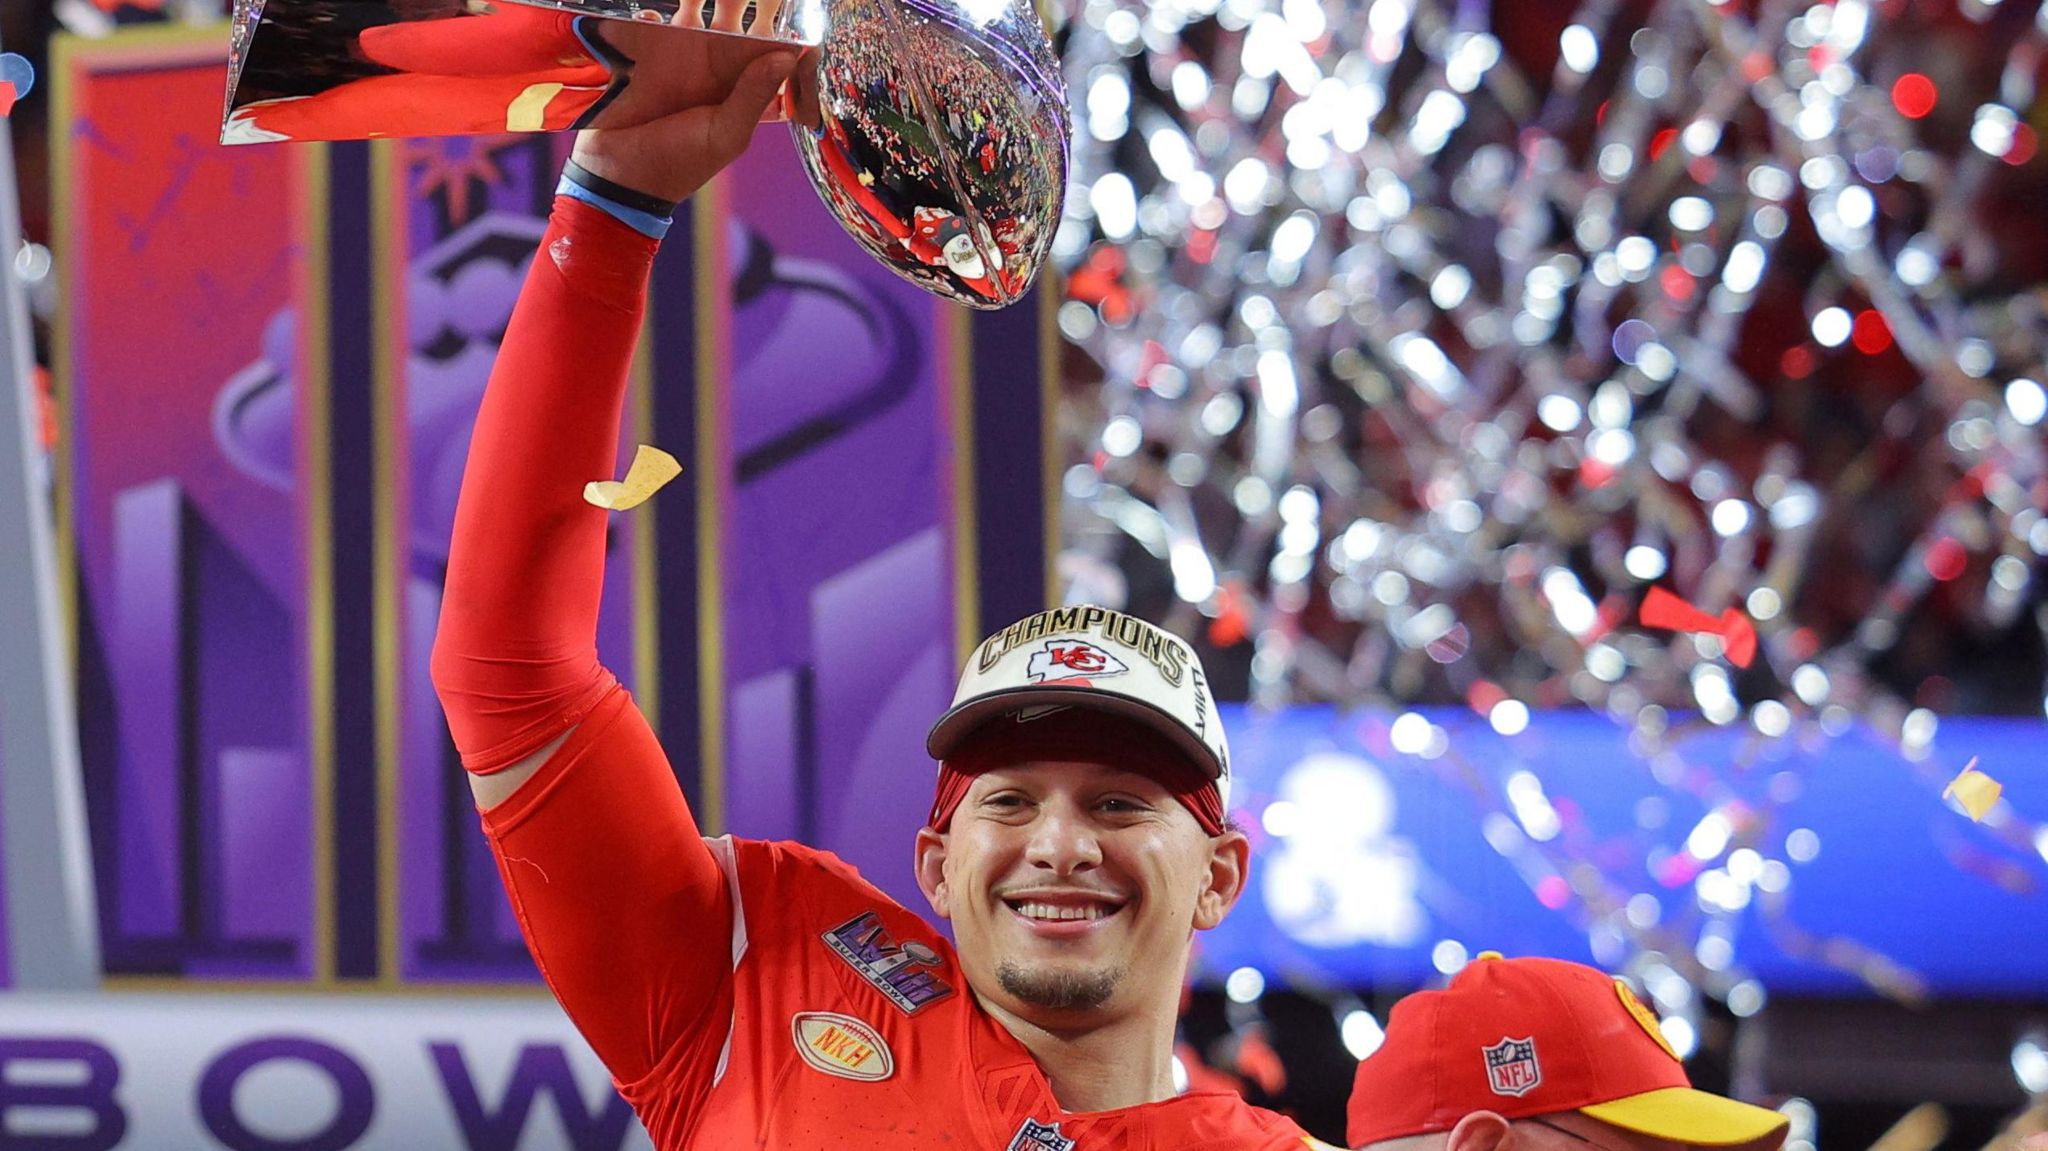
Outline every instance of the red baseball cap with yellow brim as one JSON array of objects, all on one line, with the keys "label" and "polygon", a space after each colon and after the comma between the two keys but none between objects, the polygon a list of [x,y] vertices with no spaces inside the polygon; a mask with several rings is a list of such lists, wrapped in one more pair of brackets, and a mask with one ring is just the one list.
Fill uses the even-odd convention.
[{"label": "red baseball cap with yellow brim", "polygon": [[1619,1128],[1695,1147],[1771,1151],[1781,1145],[1789,1125],[1784,1114],[1694,1089],[1651,1012],[1624,982],[1580,964],[1541,958],[1505,959],[1489,951],[1462,969],[1445,989],[1415,993],[1394,1006],[1381,1047],[1359,1065],[1349,1108],[1348,1143],[1353,1149],[1390,1139],[1448,1130],[1468,1114],[1487,1110],[1513,1120],[1574,1110]]}]

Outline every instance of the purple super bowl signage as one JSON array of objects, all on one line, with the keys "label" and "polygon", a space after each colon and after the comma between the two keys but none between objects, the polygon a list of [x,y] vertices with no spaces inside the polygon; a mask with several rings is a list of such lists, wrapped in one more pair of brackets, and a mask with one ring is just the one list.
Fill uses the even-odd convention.
[{"label": "purple super bowl signage", "polygon": [[423,1148],[466,1148],[472,1151],[643,1151],[652,1145],[604,1070],[552,1003],[536,997],[510,1000],[438,1000],[344,997],[122,995],[50,997],[11,1002],[0,1022],[0,1144],[38,1151],[152,1151],[157,1148],[221,1148],[230,1151],[416,1151]]},{"label": "purple super bowl signage", "polygon": [[[404,549],[396,593],[399,736],[394,822],[398,829],[397,926],[401,975],[406,980],[531,980],[533,971],[483,840],[427,669],[437,622],[455,507],[472,427],[506,325],[545,224],[566,139],[529,135],[404,141],[393,145],[386,183],[375,191],[399,231],[396,274],[378,280],[377,304],[400,339],[402,364],[386,366],[393,379],[390,412],[403,414],[398,473],[380,493]],[[600,620],[599,654],[630,689],[642,671],[634,658],[639,583],[650,576],[632,563],[642,517],[615,517],[607,551],[606,596]],[[622,453],[649,433],[630,418],[622,431]]]},{"label": "purple super bowl signage", "polygon": [[727,258],[735,276],[727,483],[723,491],[723,678],[731,718],[726,787],[729,830],[758,838],[795,837],[835,851],[899,898],[917,898],[910,872],[910,843],[929,803],[934,774],[922,747],[923,731],[950,701],[956,644],[956,536],[964,514],[949,481],[955,451],[948,416],[964,393],[951,354],[965,331],[964,313],[890,274],[849,242],[815,200],[790,149],[756,147],[730,172]]},{"label": "purple super bowl signage", "polygon": [[[161,124],[208,121],[223,79],[216,31],[73,42],[53,81],[76,114],[54,159],[66,178],[62,446],[53,470],[78,663],[80,720],[108,994],[71,999],[12,992],[0,1000],[0,1139],[58,1151],[99,1147],[619,1149],[646,1141],[537,979],[489,858],[427,674],[453,509],[477,404],[546,215],[567,138],[539,136],[221,150]],[[909,901],[908,848],[934,782],[921,737],[948,700],[960,644],[1045,603],[1039,306],[971,316],[898,281],[853,245],[818,204],[776,129],[712,191],[686,207],[656,266],[651,315],[620,448],[650,442],[682,458],[686,473],[644,509],[614,518],[599,648],[652,718],[708,830],[806,838],[844,855]]]},{"label": "purple super bowl signage", "polygon": [[[66,599],[74,623],[80,729],[106,962],[111,971],[303,979],[314,972],[313,739],[308,674],[314,617],[308,546],[317,509],[290,479],[302,465],[310,430],[279,397],[303,350],[289,319],[307,305],[305,221],[324,210],[308,154],[220,154],[203,131],[170,131],[170,124],[202,125],[218,101],[219,45],[163,36],[60,51],[54,82],[74,120],[51,137],[70,194],[59,198],[58,241],[65,256],[62,335],[54,359],[64,429],[55,469]],[[261,468],[241,449],[244,431],[260,436]]]}]

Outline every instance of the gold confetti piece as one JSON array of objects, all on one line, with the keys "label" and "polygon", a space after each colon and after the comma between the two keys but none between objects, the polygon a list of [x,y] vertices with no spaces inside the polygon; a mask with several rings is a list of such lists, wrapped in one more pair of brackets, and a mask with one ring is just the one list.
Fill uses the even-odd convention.
[{"label": "gold confetti piece", "polygon": [[584,499],[592,505],[614,511],[626,511],[638,506],[681,473],[682,467],[675,457],[659,449],[643,444],[638,447],[633,461],[623,481],[604,480],[587,483],[584,490]]},{"label": "gold confetti piece", "polygon": [[1973,821],[1980,822],[2002,795],[2002,784],[1976,769],[1977,758],[1973,757],[1956,778],[1949,783],[1942,793],[1943,798],[1954,797],[1963,807]]}]

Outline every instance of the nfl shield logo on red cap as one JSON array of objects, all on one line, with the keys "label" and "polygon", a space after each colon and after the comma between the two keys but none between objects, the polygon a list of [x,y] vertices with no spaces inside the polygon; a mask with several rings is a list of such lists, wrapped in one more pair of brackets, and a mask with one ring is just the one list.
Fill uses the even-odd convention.
[{"label": "nfl shield logo on red cap", "polygon": [[1482,1048],[1491,1088],[1496,1094],[1519,1097],[1541,1085],[1542,1077],[1533,1042],[1531,1037],[1519,1039],[1504,1038],[1497,1044]]}]

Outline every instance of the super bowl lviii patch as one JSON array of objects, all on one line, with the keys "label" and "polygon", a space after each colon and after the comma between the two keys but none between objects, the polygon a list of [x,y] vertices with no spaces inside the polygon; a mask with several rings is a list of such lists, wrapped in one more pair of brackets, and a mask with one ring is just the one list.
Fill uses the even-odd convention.
[{"label": "super bowl lviii patch", "polygon": [[933,948],[914,940],[899,944],[885,928],[876,912],[868,911],[823,934],[822,940],[842,959],[900,1009],[909,1015],[953,993],[952,986],[936,975],[944,962]]},{"label": "super bowl lviii patch", "polygon": [[1494,1045],[1482,1048],[1490,1086],[1496,1094],[1519,1097],[1538,1087],[1542,1080],[1541,1070],[1532,1038],[1504,1038]]}]

